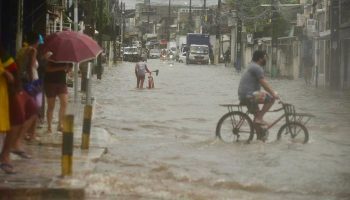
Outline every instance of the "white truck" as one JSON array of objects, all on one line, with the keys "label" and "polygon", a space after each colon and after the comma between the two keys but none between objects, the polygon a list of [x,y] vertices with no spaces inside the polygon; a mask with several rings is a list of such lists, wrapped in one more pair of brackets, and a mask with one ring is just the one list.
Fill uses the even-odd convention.
[{"label": "white truck", "polygon": [[211,49],[210,41],[210,37],[208,34],[188,33],[187,36],[187,55],[186,64],[209,64],[210,60],[210,47]]}]

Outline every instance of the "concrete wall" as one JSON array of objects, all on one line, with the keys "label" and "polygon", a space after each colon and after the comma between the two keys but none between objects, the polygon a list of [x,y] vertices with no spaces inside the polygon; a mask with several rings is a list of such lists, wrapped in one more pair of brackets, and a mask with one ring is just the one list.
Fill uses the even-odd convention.
[{"label": "concrete wall", "polygon": [[[301,57],[300,48],[301,43],[297,39],[292,37],[293,38],[285,38],[279,39],[279,43],[277,55],[277,65],[279,69],[279,73],[280,77],[292,79],[298,79],[300,74],[300,61]],[[268,55],[267,65],[266,63],[265,70],[266,74],[269,75],[271,71],[271,45],[270,40],[266,40],[259,43],[259,45],[255,44],[256,45],[249,45],[243,44],[243,66],[246,67],[251,61],[254,50],[265,50]]]},{"label": "concrete wall", "polygon": [[299,78],[300,62],[300,50],[299,45],[300,47],[300,42],[296,40],[292,40],[290,44],[285,44],[279,45],[278,50],[277,65],[279,68],[279,74],[281,77],[285,77],[291,79],[295,79]]},{"label": "concrete wall", "polygon": [[244,68],[251,62],[254,50],[254,46],[253,45],[249,45],[249,46],[244,44],[243,47],[243,60],[242,64],[243,64],[242,68]]}]

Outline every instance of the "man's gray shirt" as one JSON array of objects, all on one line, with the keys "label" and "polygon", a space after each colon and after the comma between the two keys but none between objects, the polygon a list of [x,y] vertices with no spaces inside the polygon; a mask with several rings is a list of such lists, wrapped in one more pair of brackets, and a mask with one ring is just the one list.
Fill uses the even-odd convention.
[{"label": "man's gray shirt", "polygon": [[242,75],[241,78],[238,89],[238,93],[239,99],[243,99],[247,97],[247,96],[251,96],[255,91],[260,91],[261,87],[259,81],[262,78],[264,78],[264,73],[263,69],[259,65],[254,62],[251,62],[248,66],[247,68]]}]

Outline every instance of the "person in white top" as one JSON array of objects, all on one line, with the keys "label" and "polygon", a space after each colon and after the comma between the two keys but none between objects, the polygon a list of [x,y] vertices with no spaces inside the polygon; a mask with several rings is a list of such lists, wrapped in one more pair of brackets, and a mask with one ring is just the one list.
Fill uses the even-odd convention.
[{"label": "person in white top", "polygon": [[137,88],[143,89],[144,79],[145,81],[145,76],[146,72],[151,74],[151,72],[148,68],[146,62],[145,64],[146,58],[142,57],[140,61],[141,62],[138,62],[135,66],[135,73],[137,80]]}]

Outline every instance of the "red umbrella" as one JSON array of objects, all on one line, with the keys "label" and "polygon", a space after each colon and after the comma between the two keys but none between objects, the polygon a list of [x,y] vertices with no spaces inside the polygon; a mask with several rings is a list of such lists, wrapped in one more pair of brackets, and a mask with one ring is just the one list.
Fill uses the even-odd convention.
[{"label": "red umbrella", "polygon": [[84,34],[79,32],[67,31],[63,31],[61,32],[57,32],[50,35],[45,39],[44,48],[43,46],[45,52],[51,51],[53,53],[49,60],[54,62],[63,63],[70,63],[74,62],[77,63],[87,61],[95,58],[102,52],[102,48],[90,37]]}]

